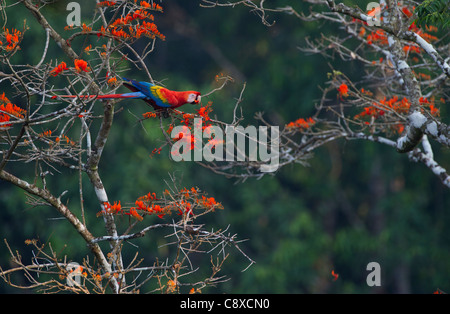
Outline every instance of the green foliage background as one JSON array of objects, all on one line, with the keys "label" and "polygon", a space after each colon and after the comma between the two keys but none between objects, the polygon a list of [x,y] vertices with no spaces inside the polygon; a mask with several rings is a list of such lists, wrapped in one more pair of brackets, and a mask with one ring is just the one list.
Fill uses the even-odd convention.
[{"label": "green foliage background", "polygon": [[428,24],[434,24],[440,27],[446,28],[450,27],[450,2],[443,0],[425,0],[414,10],[418,17],[417,20],[418,23],[423,25]]},{"label": "green foliage background", "polygon": [[[198,186],[223,203],[225,208],[204,220],[215,228],[224,228],[230,224],[230,233],[249,240],[240,245],[257,263],[244,272],[249,262],[237,252],[232,252],[222,270],[231,280],[203,292],[222,293],[431,293],[438,288],[450,292],[450,237],[445,225],[450,219],[450,193],[425,166],[409,162],[407,157],[380,145],[363,142],[334,142],[318,150],[308,167],[297,165],[284,167],[275,175],[239,184],[211,172],[193,163],[175,163],[169,159],[167,149],[155,157],[149,157],[152,150],[160,145],[161,136],[157,121],[144,121],[145,132],[135,117],[148,109],[144,103],[135,101],[116,116],[112,132],[102,158],[100,172],[111,201],[131,202],[149,191],[161,193],[172,175],[176,177],[180,186]],[[334,25],[301,22],[292,16],[272,14],[267,20],[276,22],[272,27],[263,26],[258,16],[243,7],[215,9],[200,8],[197,1],[165,0],[163,14],[155,13],[157,26],[166,37],[166,42],[158,41],[154,52],[146,61],[153,77],[172,89],[195,89],[205,92],[215,87],[214,75],[221,73],[233,75],[237,81],[206,99],[213,101],[214,114],[220,119],[229,120],[243,83],[247,83],[243,105],[246,122],[252,125],[254,112],[263,111],[267,120],[281,126],[297,117],[311,115],[321,94],[319,86],[324,83],[331,62],[335,68],[356,78],[361,76],[358,63],[341,63],[340,59],[326,60],[320,56],[303,54],[297,48],[305,44],[305,38],[338,32]],[[38,237],[43,243],[50,241],[56,252],[81,260],[87,251],[84,243],[72,228],[49,207],[29,208],[22,191],[0,180],[0,239],[6,238],[14,250],[19,250],[25,261],[30,261],[33,252],[24,243],[25,239]],[[30,27],[21,45],[22,49],[11,61],[17,64],[35,63],[40,59],[44,32],[27,12],[17,6],[8,11],[7,27],[22,28],[24,18]],[[78,172],[63,172],[48,183],[55,194],[68,189],[67,203],[79,215]],[[164,234],[152,234],[136,241],[142,256],[149,261],[167,254],[168,247],[157,248],[164,240]],[[94,192],[85,178],[85,202],[88,224],[94,225],[94,235],[104,234],[103,222],[94,216],[98,209]],[[53,26],[61,31],[65,24],[67,1],[60,1],[44,9]],[[373,261],[380,263],[382,271],[382,286],[374,289],[366,285],[366,265]],[[450,170],[449,150],[435,146],[435,154],[442,165]],[[56,45],[51,45],[46,59],[64,61],[64,57]],[[9,256],[3,241],[0,245],[0,266],[9,266]],[[10,86],[0,83],[0,89],[17,105],[21,99],[14,99]],[[210,261],[200,255],[194,262],[208,271]],[[88,23],[92,6],[82,2],[82,13]],[[23,175],[25,170],[19,165],[8,165],[11,172]],[[1,282],[0,292],[21,292]],[[144,74],[131,70],[126,76],[145,80]],[[133,256],[136,247],[129,245],[124,248],[125,255]],[[308,9],[308,4],[295,3],[297,9]],[[338,280],[333,282],[332,269],[339,274]],[[121,227],[126,227],[128,217],[120,221]],[[281,6],[286,5],[285,1],[273,1]]]}]

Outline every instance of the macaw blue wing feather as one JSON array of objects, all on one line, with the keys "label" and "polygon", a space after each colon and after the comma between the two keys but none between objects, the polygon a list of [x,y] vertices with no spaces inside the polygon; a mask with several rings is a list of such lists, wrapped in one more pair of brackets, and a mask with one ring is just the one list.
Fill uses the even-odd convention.
[{"label": "macaw blue wing feather", "polygon": [[124,86],[128,88],[133,91],[140,92],[148,97],[148,100],[153,100],[157,107],[167,108],[172,107],[167,98],[162,90],[166,89],[148,82],[136,81],[131,79],[123,78],[124,82]]}]

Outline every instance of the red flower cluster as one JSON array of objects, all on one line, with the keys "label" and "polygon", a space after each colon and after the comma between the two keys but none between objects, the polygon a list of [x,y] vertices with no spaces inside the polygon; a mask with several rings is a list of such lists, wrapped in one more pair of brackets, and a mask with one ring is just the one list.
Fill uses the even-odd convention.
[{"label": "red flower cluster", "polygon": [[[0,95],[0,123],[10,121],[11,117],[20,118],[18,119],[23,119],[25,114],[26,114],[26,110],[23,109],[11,103],[7,97],[6,98],[5,93],[4,93]],[[0,129],[2,128],[6,128],[11,127],[11,124],[0,124]]]},{"label": "red flower cluster", "polygon": [[370,45],[374,43],[376,43],[382,45],[388,45],[388,41],[387,36],[384,30],[379,29],[374,32],[371,32],[371,34],[367,36],[367,43]]},{"label": "red flower cluster", "polygon": [[[398,96],[394,96],[389,99],[385,97],[377,102],[380,103],[373,103],[373,106],[364,107],[364,110],[358,114],[353,117],[356,119],[360,119],[366,117],[372,118],[372,117],[376,119],[380,117],[385,115],[385,113],[394,112],[402,114],[408,113],[411,105],[410,100],[404,97],[400,100]],[[439,109],[435,106],[434,99],[429,100],[426,98],[422,97],[419,99],[419,103],[422,107],[422,110],[429,109],[431,114],[435,116],[439,116]],[[393,125],[393,127],[398,133],[402,133],[404,129],[404,125],[399,122]],[[366,124],[370,124],[367,121]]]},{"label": "red flower cluster", "polygon": [[[174,195],[173,195],[167,190],[163,193],[169,197],[163,199],[156,197],[156,193],[149,193],[140,197],[135,201],[134,206],[129,208],[128,210],[123,208],[120,202],[116,202],[112,205],[107,202],[102,205],[104,209],[97,214],[97,216],[108,214],[119,214],[119,213],[131,216],[140,221],[144,218],[145,215],[156,215],[161,218],[175,210],[178,215],[194,215],[193,208],[203,208],[206,212],[213,211],[217,208],[223,209],[223,206],[212,197],[207,197],[201,193],[197,188],[192,187],[191,189],[184,188]],[[170,199],[174,201],[164,201],[167,199]]]},{"label": "red flower cluster", "polygon": [[333,269],[331,273],[331,274],[333,277],[333,281],[336,281],[338,279],[339,275],[340,274],[336,273]]},{"label": "red flower cluster", "polygon": [[[435,36],[425,32],[423,29],[418,28],[414,21],[408,29],[414,32],[415,32],[427,41],[430,42],[438,40],[439,39]],[[426,27],[426,30],[430,32],[436,32],[437,30],[437,28],[432,26],[433,27]]]},{"label": "red flower cluster", "polygon": [[155,3],[151,4],[149,4],[149,3],[145,1],[141,1],[140,4],[140,6],[145,7],[145,8],[154,10],[162,12],[163,10],[163,9],[160,5]]},{"label": "red flower cluster", "polygon": [[116,202],[112,205],[108,202],[103,203],[103,208],[104,208],[101,212],[97,213],[97,217],[101,215],[108,214],[116,214],[122,212],[122,207],[120,201],[118,203]]},{"label": "red flower cluster", "polygon": [[46,130],[48,131],[45,131],[39,134],[38,136],[41,137],[50,137],[52,133],[52,131],[50,130]]},{"label": "red flower cluster", "polygon": [[65,62],[62,62],[52,70],[51,69],[50,73],[52,76],[56,76],[63,72],[63,71],[68,70],[67,66]]},{"label": "red flower cluster", "polygon": [[348,86],[344,83],[343,83],[339,86],[338,91],[341,97],[342,96],[347,97],[348,95]]},{"label": "red flower cluster", "polygon": [[408,7],[404,7],[403,6],[402,11],[408,18],[412,16],[413,14],[409,9]]},{"label": "red flower cluster", "polygon": [[[5,48],[4,49],[8,52],[12,51],[13,50],[18,47],[19,39],[20,38],[22,37],[22,33],[16,29],[11,29],[11,33],[8,29],[5,29],[3,33],[3,35],[5,38],[7,44]],[[3,44],[2,40],[1,42],[0,40],[0,46],[4,45]]]},{"label": "red flower cluster", "polygon": [[206,209],[210,210],[214,210],[215,207],[219,207],[217,206],[220,205],[220,203],[217,203],[214,197],[210,197],[208,198],[203,195],[202,196],[202,201],[201,199],[202,204]]},{"label": "red flower cluster", "polygon": [[[424,97],[420,97],[419,101],[420,105],[422,105],[426,107],[429,107],[430,113],[434,116],[439,116],[440,114],[440,113],[439,109],[435,106],[434,97],[433,97],[430,99],[428,99]],[[442,98],[440,102],[445,103],[445,102]]]},{"label": "red flower cluster", "polygon": [[59,138],[59,136],[55,138],[55,142],[59,144],[62,141],[66,142],[66,144],[69,144],[73,146],[76,145],[75,141],[71,140],[68,136],[63,134]]},{"label": "red flower cluster", "polygon": [[[156,4],[151,5],[144,1],[141,1],[141,5],[145,9],[139,9],[129,13],[126,15],[118,18],[109,25],[106,29],[102,26],[97,34],[100,37],[108,33],[117,38],[127,39],[134,38],[139,38],[142,36],[146,36],[153,39],[157,37],[165,41],[165,36],[161,34],[154,23],[154,16],[147,11],[147,9],[153,10],[162,11],[162,7]],[[103,5],[111,6],[115,4],[105,1],[104,0]]]},{"label": "red flower cluster", "polygon": [[156,197],[156,193],[149,193],[145,195],[138,198],[135,202],[135,206],[131,207],[128,212],[124,213],[133,217],[140,221],[143,220],[143,216],[140,215],[139,212],[142,212],[146,214],[157,214],[158,217],[161,218],[168,212],[166,208],[156,204],[152,202],[160,200]]},{"label": "red flower cluster", "polygon": [[406,53],[410,52],[414,52],[420,54],[421,52],[421,51],[419,47],[414,45],[406,45],[403,47],[403,51]]},{"label": "red flower cluster", "polygon": [[394,111],[400,113],[407,113],[410,107],[410,103],[407,98],[403,98],[399,100],[398,96],[393,96],[392,98],[388,99],[385,97],[378,102],[381,104],[374,103],[373,106],[364,107],[364,110],[360,113],[354,116],[355,119],[360,119],[367,116],[377,118],[384,115],[386,111]]},{"label": "red flower cluster", "polygon": [[286,129],[291,130],[302,130],[307,129],[314,125],[316,122],[312,117],[305,119],[304,118],[300,118],[295,121],[291,122],[286,125]]},{"label": "red flower cluster", "polygon": [[[427,32],[436,32],[437,28],[434,26],[426,26],[425,28],[426,32],[421,29],[413,22],[408,29],[415,32],[429,42],[436,41],[438,38],[435,36],[428,33]],[[375,44],[382,45],[388,45],[387,36],[383,30],[379,29],[375,32],[371,32],[367,36],[366,40],[369,45]],[[413,14],[415,7],[407,7],[405,6],[400,8],[403,13],[406,20],[405,22],[409,23],[409,20]],[[366,34],[366,30],[367,22],[354,19],[353,18],[353,22],[363,24],[360,29],[359,34],[360,37],[364,37]],[[420,53],[420,48],[416,46],[405,45],[404,49],[405,53],[410,51]],[[367,14],[372,16],[379,12],[375,12],[375,8],[367,13]],[[399,6],[403,4],[399,2]],[[382,16],[379,17],[383,20]]]},{"label": "red flower cluster", "polygon": [[99,2],[97,5],[97,7],[113,6],[117,4],[116,3],[115,1],[101,1],[103,2]]},{"label": "red flower cluster", "polygon": [[[78,73],[79,73],[83,72],[81,71],[88,72],[91,70],[87,62],[81,59],[75,59],[74,63],[75,69]],[[61,63],[50,71],[51,76],[56,76],[65,71],[69,69],[66,64],[65,62],[61,62]],[[56,96],[53,97],[56,98]]]},{"label": "red flower cluster", "polygon": [[372,117],[377,118],[383,115],[384,115],[385,112],[384,111],[373,106],[367,106],[369,107],[365,107],[363,111],[355,116],[354,118],[357,119],[364,118],[362,117],[368,116]]},{"label": "red flower cluster", "polygon": [[87,62],[81,59],[75,59],[74,64],[75,64],[75,68],[78,73],[81,73],[82,71],[87,72],[91,71],[90,70],[90,69]]},{"label": "red flower cluster", "polygon": [[154,118],[158,116],[157,113],[153,112],[147,112],[142,114],[143,117],[148,119],[149,118]]}]

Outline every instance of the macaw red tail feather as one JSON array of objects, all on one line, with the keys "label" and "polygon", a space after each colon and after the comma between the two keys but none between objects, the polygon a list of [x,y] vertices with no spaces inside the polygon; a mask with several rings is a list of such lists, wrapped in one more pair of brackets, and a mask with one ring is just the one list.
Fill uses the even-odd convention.
[{"label": "macaw red tail feather", "polygon": [[55,95],[50,98],[55,99],[58,97],[65,98],[88,98],[107,99],[127,98],[135,97],[131,95],[121,94],[110,94],[108,95]]}]

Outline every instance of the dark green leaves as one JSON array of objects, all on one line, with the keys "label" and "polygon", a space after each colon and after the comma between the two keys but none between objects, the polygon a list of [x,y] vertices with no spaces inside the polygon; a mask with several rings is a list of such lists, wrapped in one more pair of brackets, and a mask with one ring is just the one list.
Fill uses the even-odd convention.
[{"label": "dark green leaves", "polygon": [[444,28],[450,27],[450,2],[447,0],[426,0],[418,6],[415,10],[417,17],[416,23],[421,24],[433,25]]}]

